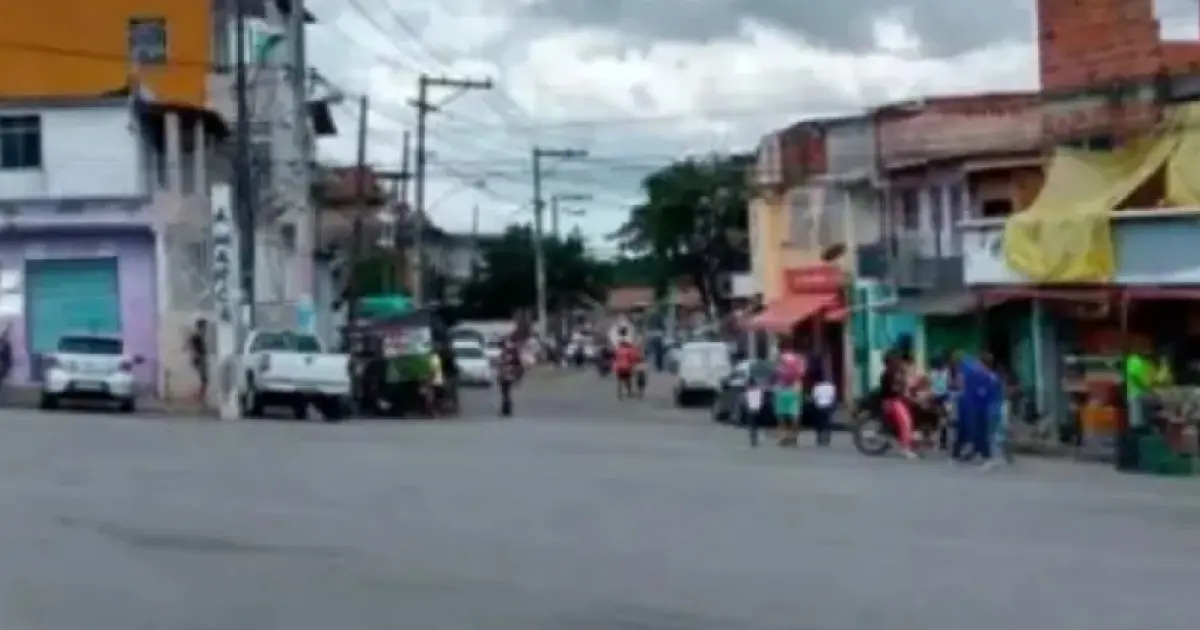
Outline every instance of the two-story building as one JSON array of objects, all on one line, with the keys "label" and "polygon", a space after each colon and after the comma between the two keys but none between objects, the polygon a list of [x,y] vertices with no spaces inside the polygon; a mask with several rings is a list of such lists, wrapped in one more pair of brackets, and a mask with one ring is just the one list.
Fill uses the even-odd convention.
[{"label": "two-story building", "polygon": [[[235,65],[238,45],[233,0],[174,2],[166,0],[99,0],[83,4],[70,0],[49,0],[34,6],[14,7],[0,22],[0,37],[5,44],[5,70],[0,77],[0,98],[87,97],[137,85],[147,100],[212,108],[230,120],[236,119]],[[303,298],[311,302],[313,287],[313,208],[303,181],[312,165],[302,158],[305,141],[311,155],[312,134],[305,140],[295,129],[305,123],[318,134],[334,133],[327,105],[334,95],[309,70],[296,68],[293,43],[304,35],[291,28],[292,0],[245,0],[247,40],[244,49],[249,69],[249,95],[254,173],[260,228],[256,233],[256,311],[271,323],[291,323],[295,303]],[[303,99],[297,99],[297,74],[306,76]],[[302,22],[315,21],[310,14]]]},{"label": "two-story building", "polygon": [[981,216],[1005,216],[1028,205],[1041,187],[1042,125],[1038,96],[1026,93],[999,93],[927,98],[916,102],[889,105],[876,111],[882,191],[882,256],[876,256],[879,267],[864,274],[878,276],[896,290],[895,300],[883,309],[893,331],[909,330],[907,338],[878,339],[909,350],[920,365],[936,354],[984,346],[1022,377],[1031,378],[1032,368],[1028,351],[1031,328],[1028,309],[1010,303],[1003,307],[1013,310],[990,320],[994,323],[983,331],[978,311],[991,305],[968,291],[963,278],[960,222]]},{"label": "two-story building", "polygon": [[[208,218],[207,188],[216,140],[225,134],[225,125],[214,113],[197,108],[140,103],[124,97],[18,99],[0,101],[0,270],[4,319],[14,342],[14,383],[38,382],[42,371],[41,357],[54,350],[59,336],[73,331],[117,335],[124,339],[128,353],[145,359],[136,369],[137,380],[148,390],[163,390],[174,374],[188,371],[182,336],[171,324],[185,327],[206,311],[195,289],[204,285]],[[171,226],[187,221],[197,225],[190,247],[167,242],[180,231]]]},{"label": "two-story building", "polygon": [[821,177],[829,173],[825,130],[831,121],[802,121],[765,137],[760,144],[751,178],[756,193],[751,200],[748,215],[752,271],[763,294],[763,310],[746,320],[748,327],[768,336],[767,341],[753,344],[756,348],[774,351],[780,338],[786,337],[809,349],[829,356],[831,373],[842,376],[845,343],[843,322],[846,312],[843,298],[848,264],[845,255],[846,214],[839,198],[826,200],[827,189]]}]

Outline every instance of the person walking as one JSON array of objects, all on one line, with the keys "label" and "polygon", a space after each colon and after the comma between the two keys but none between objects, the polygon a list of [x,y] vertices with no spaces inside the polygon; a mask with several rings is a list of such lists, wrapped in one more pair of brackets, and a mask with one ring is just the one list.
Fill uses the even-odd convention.
[{"label": "person walking", "polygon": [[514,413],[513,406],[512,389],[519,380],[523,374],[524,366],[519,349],[512,338],[507,338],[504,343],[499,361],[500,370],[499,379],[499,387],[501,399],[500,404],[500,416],[509,417]]},{"label": "person walking", "polygon": [[633,343],[626,339],[622,339],[616,348],[613,365],[617,383],[617,399],[621,400],[633,396],[633,371],[639,359],[638,352]]}]

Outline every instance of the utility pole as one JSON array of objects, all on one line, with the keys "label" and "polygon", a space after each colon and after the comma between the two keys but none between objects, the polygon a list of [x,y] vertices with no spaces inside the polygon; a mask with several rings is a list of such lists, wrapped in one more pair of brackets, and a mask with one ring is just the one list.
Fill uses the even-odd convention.
[{"label": "utility pole", "polygon": [[[360,97],[359,126],[357,136],[357,156],[355,170],[355,187],[356,205],[352,227],[351,262],[348,270],[347,313],[344,331],[343,343],[345,348],[351,355],[356,354],[350,344],[352,337],[351,332],[356,326],[360,296],[359,269],[364,246],[364,222],[367,205],[366,149],[367,141],[367,126],[369,106],[368,96]],[[359,379],[352,379],[353,384]]]},{"label": "utility pole", "polygon": [[256,196],[252,188],[250,150],[251,130],[247,57],[247,0],[235,0],[235,53],[236,57],[235,74],[236,108],[234,175],[236,225],[239,233],[238,246],[241,271],[240,278],[242,298],[241,311],[238,315],[237,344],[242,344],[248,329],[254,326],[253,316],[255,297],[254,293]]},{"label": "utility pole", "polygon": [[[568,201],[581,202],[590,201],[593,199],[592,195],[582,194],[557,194],[552,196],[551,201],[551,232],[554,239],[561,239],[560,226],[560,213],[564,211],[560,206],[561,202]],[[568,210],[566,214],[578,214],[574,211]]]},{"label": "utility pole", "polygon": [[[421,74],[418,80],[418,98],[413,104],[417,110],[415,167],[416,165],[415,202],[413,226],[414,260],[414,279],[413,296],[416,306],[422,306],[425,291],[424,264],[424,243],[426,159],[426,145],[427,117],[429,113],[436,112],[444,105],[467,90],[490,90],[493,86],[491,79],[478,80],[437,77]],[[448,89],[452,92],[439,103],[430,103],[430,90],[435,88]]]},{"label": "utility pole", "polygon": [[308,80],[305,30],[306,0],[292,0],[290,13],[288,17],[288,35],[291,46],[291,73],[290,78],[293,100],[293,117],[292,122],[297,162],[294,166],[295,188],[293,192],[297,206],[292,210],[297,213],[295,251],[298,264],[297,277],[298,291],[286,297],[297,301],[297,316],[303,311],[306,322],[298,322],[310,333],[320,329],[316,320],[314,258],[319,240],[317,233],[316,207],[311,198],[311,179],[313,160],[313,143],[311,138],[308,117]]},{"label": "utility pole", "polygon": [[386,228],[378,244],[392,254],[387,267],[387,287],[398,288],[404,284],[405,271],[408,265],[404,264],[405,250],[400,246],[403,235],[402,227],[407,218],[404,211],[407,206],[407,198],[408,184],[411,178],[409,163],[411,154],[409,131],[404,131],[402,143],[401,169],[397,171],[386,171],[382,170],[375,172],[375,179],[382,182],[391,182],[390,203],[384,210],[381,216]]},{"label": "utility pole", "polygon": [[565,160],[587,158],[587,152],[579,149],[548,149],[536,146],[531,150],[532,160],[534,227],[535,278],[537,310],[537,332],[543,343],[547,343],[548,320],[547,293],[544,242],[544,202],[542,198],[542,160],[547,158]]}]

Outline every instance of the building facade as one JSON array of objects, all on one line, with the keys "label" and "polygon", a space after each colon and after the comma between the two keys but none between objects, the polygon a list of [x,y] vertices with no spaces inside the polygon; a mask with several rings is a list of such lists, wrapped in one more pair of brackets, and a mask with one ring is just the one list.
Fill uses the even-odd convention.
[{"label": "building facade", "polygon": [[[9,100],[0,104],[0,234],[0,311],[15,343],[13,380],[19,385],[40,381],[43,357],[54,350],[60,335],[81,332],[121,336],[129,354],[145,359],[135,370],[139,384],[147,391],[169,396],[169,384],[190,369],[190,357],[183,356],[183,328],[206,313],[202,295],[205,279],[208,163],[213,160],[212,145],[224,126],[214,117],[191,109],[132,104],[128,98],[74,99],[70,98]],[[196,224],[190,244],[173,249],[167,241],[183,236],[173,225],[183,219]],[[173,305],[184,296],[194,302],[182,318]],[[186,123],[190,136],[186,142],[180,136]]]}]

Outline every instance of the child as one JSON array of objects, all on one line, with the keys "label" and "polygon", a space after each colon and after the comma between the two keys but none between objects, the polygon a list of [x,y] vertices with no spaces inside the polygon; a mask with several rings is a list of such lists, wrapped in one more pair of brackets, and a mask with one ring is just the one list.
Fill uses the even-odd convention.
[{"label": "child", "polygon": [[837,388],[829,378],[822,378],[813,388],[813,399],[815,415],[816,442],[818,446],[826,447],[830,445],[832,429],[833,418],[837,405]]}]

